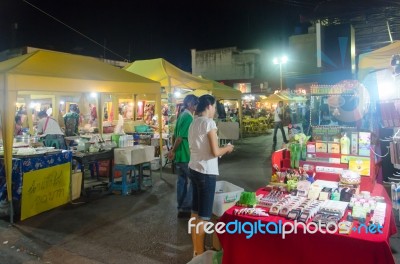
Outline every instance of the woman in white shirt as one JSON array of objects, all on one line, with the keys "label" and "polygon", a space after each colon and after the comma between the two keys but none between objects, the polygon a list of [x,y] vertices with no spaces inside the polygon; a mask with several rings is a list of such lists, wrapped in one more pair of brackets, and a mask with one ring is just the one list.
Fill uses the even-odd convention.
[{"label": "woman in white shirt", "polygon": [[199,97],[199,102],[196,110],[198,117],[194,119],[189,129],[189,133],[188,138],[190,150],[190,160],[189,164],[190,172],[190,177],[192,181],[193,187],[192,218],[190,220],[191,233],[194,249],[194,255],[198,255],[204,253],[204,242],[205,234],[204,225],[211,219],[216,182],[216,176],[219,175],[218,166],[218,157],[233,151],[233,145],[229,145],[222,147],[218,147],[217,130],[216,124],[213,119],[216,109],[216,102],[214,97],[208,94]]}]

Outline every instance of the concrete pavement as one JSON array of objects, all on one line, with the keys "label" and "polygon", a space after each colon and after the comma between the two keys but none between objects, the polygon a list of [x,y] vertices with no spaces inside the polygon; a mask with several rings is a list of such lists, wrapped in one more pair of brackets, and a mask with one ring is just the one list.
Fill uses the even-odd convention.
[{"label": "concrete pavement", "polygon": [[[172,174],[170,168],[166,168],[161,179],[158,172],[153,172],[154,185],[145,191],[128,196],[108,195],[104,193],[94,194],[78,203],[71,204],[46,212],[10,226],[6,220],[0,220],[0,263],[16,264],[21,263],[84,263],[186,263],[192,259],[191,239],[187,230],[187,221],[177,218],[175,186],[176,176]],[[235,152],[220,159],[220,175],[219,180],[225,180],[242,187],[247,191],[254,191],[267,183],[271,175],[270,157],[272,145],[272,135],[267,135],[247,138],[234,142]],[[400,235],[391,238],[392,247],[400,252]],[[400,260],[399,253],[395,253],[396,258]],[[278,144],[283,141],[278,136]],[[207,244],[212,244],[208,237]]]}]

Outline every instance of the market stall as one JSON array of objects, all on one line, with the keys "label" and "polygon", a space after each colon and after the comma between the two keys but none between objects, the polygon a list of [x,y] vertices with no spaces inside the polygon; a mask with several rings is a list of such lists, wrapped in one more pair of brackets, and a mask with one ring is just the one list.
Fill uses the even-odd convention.
[{"label": "market stall", "polygon": [[[364,88],[358,82],[346,81],[334,86],[315,85],[311,87],[311,113],[310,122],[313,126],[313,141],[302,133],[291,139],[286,149],[277,150],[271,155],[272,169],[271,182],[254,192],[243,193],[236,205],[225,212],[219,220],[227,225],[224,233],[218,233],[224,252],[223,263],[254,263],[262,259],[274,262],[307,262],[317,260],[327,263],[336,263],[356,260],[361,263],[394,263],[388,239],[397,232],[392,207],[392,202],[377,176],[380,165],[379,157],[375,151],[375,135],[369,131],[363,131],[358,124],[366,112],[369,99],[364,92]],[[326,124],[321,124],[323,110],[330,114]],[[308,242],[306,247],[299,247],[303,240]],[[281,254],[284,247],[291,254]]]},{"label": "market stall", "polygon": [[[160,102],[161,93],[159,83],[119,69],[93,58],[57,52],[39,50],[28,54],[5,61],[0,63],[0,93],[2,94],[0,108],[0,117],[1,135],[4,152],[6,185],[8,190],[12,190],[12,158],[14,131],[14,117],[16,100],[21,97],[25,99],[28,106],[32,95],[40,95],[51,94],[56,96],[71,95],[79,95],[83,92],[99,94],[97,109],[99,118],[99,132],[103,131],[103,124],[102,119],[104,115],[102,107],[106,97],[114,95],[127,94],[149,94],[157,98],[156,102]],[[12,192],[7,192],[7,199],[10,203],[12,209]],[[53,112],[58,113],[59,102],[53,105]],[[161,110],[159,106],[157,115],[161,117]],[[13,220],[13,213],[11,213],[11,223]],[[32,114],[28,112],[28,120]],[[29,121],[31,127],[32,121]]]},{"label": "market stall", "polygon": [[[338,230],[327,232],[325,228],[317,229],[318,225],[311,221],[305,223],[311,225],[305,228],[298,219],[297,233],[289,225],[295,222],[285,216],[272,214],[268,208],[261,206],[256,206],[270,215],[266,216],[257,216],[244,213],[237,214],[243,207],[235,206],[225,212],[219,221],[225,224],[230,223],[229,231],[218,235],[224,252],[222,263],[258,263],[262,260],[273,263],[310,263],[321,262],[329,264],[344,263],[362,263],[366,264],[385,263],[395,263],[390,249],[389,238],[397,231],[389,197],[382,185],[376,185],[370,196],[383,197],[386,207],[383,211],[385,215],[383,225],[378,233],[378,228],[361,227],[357,220],[353,220],[351,227],[354,227],[354,231],[350,229],[342,233]],[[255,193],[265,198],[271,192],[261,188]],[[349,211],[345,210],[344,215],[345,220]]]}]

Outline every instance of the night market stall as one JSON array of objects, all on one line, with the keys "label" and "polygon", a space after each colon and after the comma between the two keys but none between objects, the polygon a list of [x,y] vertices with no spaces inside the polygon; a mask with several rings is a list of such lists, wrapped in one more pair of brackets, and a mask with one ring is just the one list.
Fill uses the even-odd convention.
[{"label": "night market stall", "polygon": [[[14,137],[14,116],[17,99],[23,97],[28,105],[32,95],[43,95],[50,94],[58,97],[67,94],[98,93],[100,98],[98,103],[99,123],[100,135],[103,131],[102,126],[103,109],[102,105],[106,97],[115,94],[151,94],[157,98],[156,102],[160,102],[160,84],[137,75],[124,71],[93,58],[57,52],[39,50],[35,52],[11,59],[0,63],[0,90],[1,94],[0,115],[0,121],[4,160],[4,173],[1,179],[2,198],[4,199],[5,189],[7,194],[6,200],[10,203],[10,219],[13,223],[14,209],[13,202],[21,198],[22,209],[26,208],[24,199],[32,199],[30,206],[37,206],[27,213],[21,212],[27,217],[66,203],[71,199],[69,190],[71,173],[71,151],[64,151],[60,153],[66,161],[59,168],[53,158],[48,162],[36,163],[40,164],[22,178],[14,173],[13,153]],[[46,173],[35,173],[45,163],[48,167]],[[59,102],[54,102],[53,111],[57,115]],[[50,199],[51,195],[57,195],[57,199]],[[50,178],[57,174],[57,180]],[[33,185],[26,186],[29,181]],[[60,188],[60,192],[52,187]],[[51,200],[56,203],[46,203]],[[25,176],[33,177],[28,180]],[[28,112],[28,118],[32,115]],[[158,116],[162,115],[159,110]]]},{"label": "night market stall", "polygon": [[[324,263],[337,263],[345,261],[365,263],[395,263],[389,243],[389,238],[397,232],[396,224],[392,210],[396,208],[398,201],[391,199],[378,177],[380,166],[380,156],[376,151],[376,135],[370,130],[363,129],[369,109],[370,98],[365,87],[356,80],[347,80],[334,85],[311,85],[310,114],[310,122],[312,126],[312,140],[307,136],[300,134],[291,139],[286,148],[274,152],[271,157],[273,170],[270,183],[254,192],[243,192],[236,204],[225,212],[220,219],[228,231],[218,234],[224,252],[223,263],[255,263],[261,259],[265,258],[272,262],[303,262],[322,258]],[[283,248],[290,248],[290,254],[275,254]],[[307,240],[306,248],[298,245]]]}]

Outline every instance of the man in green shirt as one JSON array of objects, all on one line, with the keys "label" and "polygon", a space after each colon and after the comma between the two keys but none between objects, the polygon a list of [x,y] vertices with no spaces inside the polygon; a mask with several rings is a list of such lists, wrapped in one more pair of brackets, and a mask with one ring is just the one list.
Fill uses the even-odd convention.
[{"label": "man in green shirt", "polygon": [[178,218],[189,218],[191,213],[192,199],[192,184],[189,178],[189,169],[188,165],[190,160],[190,152],[188,140],[188,133],[189,127],[193,120],[193,116],[198,102],[197,96],[193,95],[187,95],[183,101],[183,111],[179,114],[174,131],[174,144],[168,155],[168,158],[175,161],[176,169],[178,178],[177,181],[177,190]]}]

